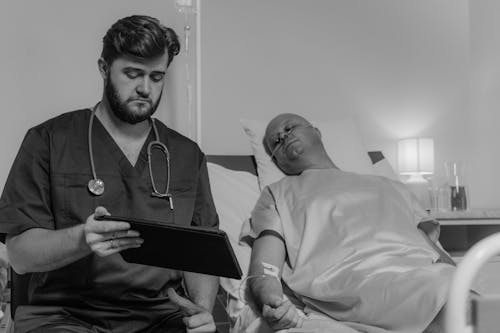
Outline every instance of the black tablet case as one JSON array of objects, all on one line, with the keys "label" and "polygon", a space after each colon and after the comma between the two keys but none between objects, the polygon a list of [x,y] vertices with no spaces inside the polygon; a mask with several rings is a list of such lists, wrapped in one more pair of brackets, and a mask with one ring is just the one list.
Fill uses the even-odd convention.
[{"label": "black tablet case", "polygon": [[217,229],[192,226],[183,226],[142,219],[114,216],[99,216],[95,220],[103,220],[124,221],[130,223],[132,230],[137,230],[144,241],[141,247],[124,250],[120,252],[125,261],[140,264],[200,273],[237,279],[241,279],[242,274],[241,269],[225,232]]}]

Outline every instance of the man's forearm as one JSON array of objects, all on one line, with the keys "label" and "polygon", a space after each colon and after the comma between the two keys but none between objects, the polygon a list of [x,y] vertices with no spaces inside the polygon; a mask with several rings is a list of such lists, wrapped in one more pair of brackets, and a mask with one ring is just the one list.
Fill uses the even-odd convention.
[{"label": "man's forearm", "polygon": [[59,230],[51,230],[39,228],[35,228],[27,230],[20,234],[15,236],[8,236],[6,241],[7,251],[10,263],[15,271],[20,274],[35,272],[45,272],[60,268],[69,264],[91,253],[90,249],[85,242],[84,229],[84,224],[73,227]]},{"label": "man's forearm", "polygon": [[[270,305],[282,300],[283,296],[280,273],[284,264],[285,258],[285,249],[283,240],[272,235],[265,235],[255,240],[253,244],[248,283],[254,301],[258,307],[260,312],[264,304]],[[268,273],[267,270],[271,270],[271,274]]]},{"label": "man's forearm", "polygon": [[273,303],[277,299],[283,299],[283,294],[282,287],[280,281],[276,277],[268,275],[270,276],[254,277],[249,279],[248,282],[254,301],[260,310],[264,304],[269,304]]},{"label": "man's forearm", "polygon": [[213,310],[216,295],[217,295],[219,285],[218,281],[218,277],[202,274],[190,272],[184,272],[184,281],[189,297],[193,303],[201,306],[210,312]]}]

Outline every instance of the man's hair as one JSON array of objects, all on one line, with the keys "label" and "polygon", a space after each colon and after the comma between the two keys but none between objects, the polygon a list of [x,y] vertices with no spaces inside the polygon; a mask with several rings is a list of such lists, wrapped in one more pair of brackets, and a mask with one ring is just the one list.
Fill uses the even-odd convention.
[{"label": "man's hair", "polygon": [[110,65],[118,58],[125,55],[146,59],[161,56],[167,51],[168,55],[167,67],[179,52],[180,48],[180,44],[177,35],[173,29],[163,26],[158,19],[148,16],[135,15],[123,18],[112,25],[103,38],[103,47],[101,57]]}]

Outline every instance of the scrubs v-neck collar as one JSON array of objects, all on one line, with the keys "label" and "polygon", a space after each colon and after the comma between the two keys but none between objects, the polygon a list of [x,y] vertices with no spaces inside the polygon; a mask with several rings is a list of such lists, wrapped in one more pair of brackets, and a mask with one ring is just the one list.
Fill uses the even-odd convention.
[{"label": "scrubs v-neck collar", "polygon": [[[112,157],[118,164],[122,173],[125,175],[141,175],[147,165],[147,146],[150,141],[154,140],[154,131],[151,129],[142,147],[134,167],[122,150],[98,118],[94,116],[93,127],[93,136],[92,140],[94,147],[94,151],[101,143],[103,147]],[[95,170],[98,175],[100,170]]]}]

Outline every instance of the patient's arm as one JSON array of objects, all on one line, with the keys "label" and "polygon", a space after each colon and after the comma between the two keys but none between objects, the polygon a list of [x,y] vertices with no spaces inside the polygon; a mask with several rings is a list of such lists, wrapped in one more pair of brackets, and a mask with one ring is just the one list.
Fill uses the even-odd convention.
[{"label": "patient's arm", "polygon": [[[284,299],[281,283],[281,273],[285,259],[285,248],[283,240],[273,235],[264,235],[256,239],[252,247],[252,253],[249,271],[249,278],[248,282],[254,301],[262,315],[272,329],[277,330],[291,328],[299,326],[300,319],[296,308],[290,301]],[[264,265],[272,265],[279,269],[277,276],[266,274]]]},{"label": "patient's arm", "polygon": [[[256,304],[260,308],[265,304],[269,304],[273,302],[277,299],[283,299],[283,293],[280,281],[281,273],[285,258],[285,249],[283,241],[273,235],[267,235],[257,238],[254,242],[252,248],[252,252],[249,270],[249,276],[251,277],[248,281],[252,295]],[[263,276],[265,273],[263,263],[270,264],[279,269],[278,278],[269,275]]]}]

